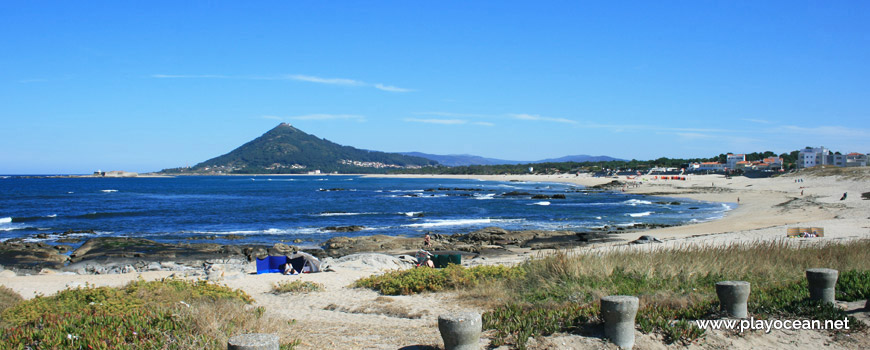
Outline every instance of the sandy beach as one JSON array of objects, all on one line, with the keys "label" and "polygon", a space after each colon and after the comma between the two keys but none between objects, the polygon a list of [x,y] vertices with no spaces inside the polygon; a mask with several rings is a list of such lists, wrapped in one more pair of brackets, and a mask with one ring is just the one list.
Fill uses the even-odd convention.
[{"label": "sandy beach", "polygon": [[[788,227],[822,227],[826,236],[815,238],[793,238],[788,241],[800,244],[870,238],[870,201],[861,199],[861,193],[870,191],[870,172],[865,171],[858,177],[794,175],[763,179],[752,179],[741,177],[726,178],[720,175],[691,175],[684,181],[655,179],[651,176],[617,180],[638,184],[625,186],[624,192],[726,203],[736,206],[722,218],[714,221],[622,234],[617,234],[621,241],[578,248],[582,252],[628,246],[624,244],[643,235],[652,235],[664,241],[664,246],[674,247],[723,243],[785,240]],[[437,327],[438,314],[469,308],[456,300],[453,292],[394,297],[383,297],[372,291],[347,287],[356,279],[384,271],[388,267],[362,264],[335,268],[333,272],[294,276],[241,274],[224,276],[220,283],[243,290],[255,298],[255,305],[266,307],[268,316],[297,321],[293,336],[301,340],[300,349],[396,349],[414,346],[440,348],[441,342]],[[688,348],[796,348],[825,347],[834,349],[870,347],[866,334],[854,341],[831,341],[829,333],[817,331],[775,331],[769,334],[752,334],[740,337],[711,331],[703,341]],[[172,272],[153,272],[116,275],[83,275],[54,273],[29,276],[16,276],[8,270],[0,273],[0,284],[16,291],[25,298],[56,293],[60,290],[82,286],[120,286],[138,278],[149,280],[170,276]],[[452,177],[504,181],[564,182],[587,186],[601,185],[618,179],[568,175],[519,175],[515,176],[456,176]],[[593,348],[616,348],[600,339],[561,334],[533,341],[533,348],[548,349]],[[325,285],[326,291],[301,295],[274,295],[270,291],[274,283],[291,279],[309,280]],[[637,349],[661,349],[683,347],[675,345],[666,346],[653,336],[637,333]],[[486,260],[488,264],[514,264],[547,251],[525,252]],[[651,245],[640,245],[629,249],[645,249]],[[849,194],[845,200],[840,200],[844,193]],[[866,312],[857,315],[866,319]]]}]

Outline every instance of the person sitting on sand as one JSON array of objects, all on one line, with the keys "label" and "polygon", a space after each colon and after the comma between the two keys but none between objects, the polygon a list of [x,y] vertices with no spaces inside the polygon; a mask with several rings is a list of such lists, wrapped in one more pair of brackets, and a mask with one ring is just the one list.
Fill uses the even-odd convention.
[{"label": "person sitting on sand", "polygon": [[294,275],[298,274],[290,263],[286,263],[283,267],[283,272],[281,272],[285,275]]},{"label": "person sitting on sand", "polygon": [[427,232],[424,237],[424,248],[430,248],[431,246],[431,238],[429,233]]},{"label": "person sitting on sand", "polygon": [[417,259],[417,267],[421,267],[421,266],[434,268],[434,263],[431,258],[434,255],[422,249],[416,254],[415,258]]}]

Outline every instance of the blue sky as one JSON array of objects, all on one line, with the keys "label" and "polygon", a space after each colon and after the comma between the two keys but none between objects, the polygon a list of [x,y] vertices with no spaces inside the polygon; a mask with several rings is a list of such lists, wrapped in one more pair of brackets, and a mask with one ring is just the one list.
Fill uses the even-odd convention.
[{"label": "blue sky", "polygon": [[708,157],[722,153],[763,151],[786,152],[808,146],[824,146],[844,152],[870,152],[870,1],[721,1],[612,2],[550,1],[498,2],[436,1],[329,1],[180,1],[5,1],[0,3],[0,174],[51,173],[89,173],[97,169],[145,172],[193,164],[230,151],[283,122],[332,141],[365,149],[453,154],[465,153],[504,159],[531,160],[574,154],[606,155],[623,158]]}]

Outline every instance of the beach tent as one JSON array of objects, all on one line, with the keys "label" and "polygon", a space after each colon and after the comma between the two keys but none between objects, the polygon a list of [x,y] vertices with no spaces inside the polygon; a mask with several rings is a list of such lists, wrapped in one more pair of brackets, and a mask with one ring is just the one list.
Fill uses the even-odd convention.
[{"label": "beach tent", "polygon": [[305,269],[306,265],[308,268],[308,272],[321,272],[321,264],[320,260],[310,254],[303,252],[296,252],[286,257],[287,261],[293,265],[294,270],[301,272],[306,271]]},{"label": "beach tent", "polygon": [[285,264],[291,264],[296,272],[321,272],[321,264],[320,260],[310,254],[303,252],[296,252],[288,256],[268,256],[262,259],[256,259],[257,274],[270,273],[283,273],[283,268]]}]

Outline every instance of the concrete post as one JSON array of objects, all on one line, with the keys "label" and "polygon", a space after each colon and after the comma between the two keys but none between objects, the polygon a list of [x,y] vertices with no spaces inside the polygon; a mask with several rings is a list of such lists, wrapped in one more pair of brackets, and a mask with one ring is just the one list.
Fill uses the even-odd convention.
[{"label": "concrete post", "polygon": [[815,268],[811,269],[806,269],[806,275],[811,299],[821,301],[825,303],[835,303],[835,289],[838,276],[838,271],[833,269],[823,268]]},{"label": "concrete post", "polygon": [[635,317],[638,309],[639,301],[637,297],[631,296],[615,295],[617,296],[607,296],[601,298],[601,312],[604,322],[605,337],[618,346],[623,349],[632,349],[635,339]]},{"label": "concrete post", "polygon": [[748,311],[747,304],[750,291],[750,283],[743,281],[721,281],[716,284],[716,291],[720,304],[720,309],[731,317],[740,318],[744,318],[748,317]]},{"label": "concrete post", "polygon": [[482,328],[482,319],[480,313],[472,312],[460,312],[438,316],[438,327],[445,346],[445,350],[479,350],[479,340]]},{"label": "concrete post", "polygon": [[279,350],[279,336],[272,334],[253,333],[255,334],[244,334],[231,337],[228,341],[227,350]]}]

